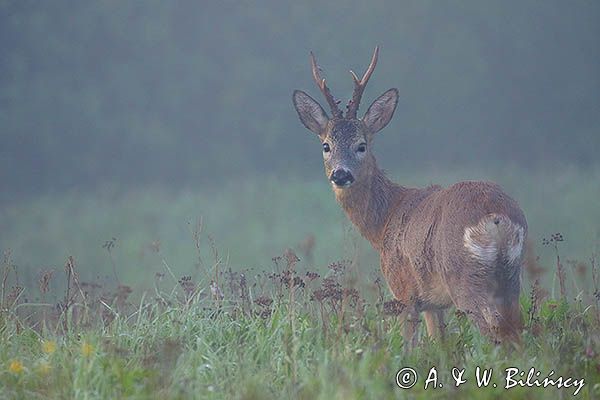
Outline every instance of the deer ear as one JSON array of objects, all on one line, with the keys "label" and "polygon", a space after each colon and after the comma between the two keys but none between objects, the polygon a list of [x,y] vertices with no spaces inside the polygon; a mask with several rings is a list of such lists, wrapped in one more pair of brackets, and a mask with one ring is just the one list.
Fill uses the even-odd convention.
[{"label": "deer ear", "polygon": [[385,92],[372,103],[363,117],[363,121],[372,133],[376,133],[385,127],[390,121],[393,115],[397,105],[399,96],[397,89],[393,88]]},{"label": "deer ear", "polygon": [[304,92],[296,89],[293,94],[293,103],[301,121],[306,128],[319,135],[324,131],[329,120],[328,116],[318,102]]}]

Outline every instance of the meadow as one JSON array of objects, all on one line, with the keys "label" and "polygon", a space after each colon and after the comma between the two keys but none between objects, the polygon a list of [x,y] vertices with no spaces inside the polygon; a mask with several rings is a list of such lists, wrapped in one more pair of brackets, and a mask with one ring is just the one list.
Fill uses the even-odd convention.
[{"label": "meadow", "polygon": [[[394,172],[389,175],[406,185],[448,184],[461,179],[492,179],[499,183],[521,203],[529,222],[529,251],[523,270],[522,313],[525,324],[522,347],[496,346],[480,335],[464,315],[451,309],[447,314],[448,336],[443,343],[422,338],[415,349],[405,345],[402,336],[402,304],[393,301],[380,275],[376,254],[351,226],[335,202],[326,180],[281,179],[275,176],[250,178],[213,185],[175,189],[159,186],[128,189],[105,185],[93,191],[57,193],[2,204],[0,215],[0,250],[4,251],[0,271],[2,282],[0,325],[0,398],[240,398],[244,399],[419,398],[570,398],[577,388],[504,387],[505,369],[515,367],[526,374],[533,367],[541,380],[550,374],[584,380],[585,384],[577,393],[578,398],[600,398],[600,270],[597,254],[600,232],[600,169],[581,170],[563,167],[532,172],[509,167],[499,172],[463,169],[451,171]],[[401,390],[396,383],[396,373],[411,366],[420,376],[415,387]],[[475,377],[476,366],[494,370],[490,387],[478,388]],[[434,365],[443,387],[423,387]],[[464,368],[467,382],[455,388],[452,368]]]}]

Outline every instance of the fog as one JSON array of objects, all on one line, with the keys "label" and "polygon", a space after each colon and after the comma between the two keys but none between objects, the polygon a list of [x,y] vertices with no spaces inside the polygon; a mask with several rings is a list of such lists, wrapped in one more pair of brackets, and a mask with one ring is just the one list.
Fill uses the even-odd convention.
[{"label": "fog", "polygon": [[[181,190],[221,193],[239,183],[259,187],[271,179],[286,183],[286,192],[298,182],[323,181],[316,191],[335,208],[323,173],[320,147],[316,138],[301,125],[290,101],[293,89],[303,89],[325,104],[310,73],[309,51],[314,51],[335,96],[345,104],[353,89],[349,68],[362,74],[376,45],[381,47],[378,67],[366,90],[360,116],[373,99],[391,86],[399,89],[400,101],[392,123],[377,136],[376,151],[379,163],[395,179],[420,186],[455,179],[507,177],[502,181],[527,206],[558,195],[563,209],[542,213],[530,207],[536,244],[548,228],[577,231],[584,222],[585,249],[590,251],[600,224],[598,213],[577,219],[568,212],[580,204],[592,208],[598,188],[597,169],[600,140],[600,2],[521,1],[375,1],[352,4],[345,2],[221,1],[67,2],[1,1],[0,6],[0,179],[3,220],[2,247],[22,249],[14,256],[35,265],[45,258],[28,258],[26,246],[45,247],[47,256],[55,247],[65,254],[85,246],[58,240],[69,224],[58,216],[49,222],[45,206],[64,202],[67,211],[77,208],[78,198],[61,199],[61,192],[83,196],[89,209],[103,209],[113,193],[153,190],[173,192],[154,208],[155,219],[164,214]],[[239,262],[248,251],[260,252],[267,261],[275,250],[256,238],[236,247],[228,238],[233,226],[219,238]],[[88,219],[86,233],[97,229],[92,245],[99,249],[102,240],[127,235],[105,221],[112,210]],[[296,229],[285,226],[289,237],[279,237],[276,248],[323,227]],[[247,226],[257,207],[247,202],[236,223]],[[222,230],[213,209],[207,206],[197,214],[209,213],[209,232]],[[158,227],[146,236],[132,238],[129,247],[137,248],[162,232]],[[564,180],[581,176],[586,186],[576,185],[564,189]],[[162,234],[163,243],[177,243],[179,236]],[[34,231],[45,239],[31,242]],[[57,264],[63,261],[54,255],[48,263]],[[342,213],[332,223],[341,228]],[[294,197],[298,206],[306,192]],[[285,219],[269,223],[282,226]]]},{"label": "fog", "polygon": [[349,5],[344,2],[162,2],[4,2],[0,6],[0,123],[2,139],[0,166],[3,196],[82,186],[89,187],[105,181],[127,184],[160,183],[189,185],[264,173],[312,176],[320,161],[319,149],[299,123],[290,101],[292,89],[302,88],[322,100],[310,74],[308,52],[314,50],[335,95],[345,103],[353,88],[348,69],[364,71],[375,45],[381,45],[380,63],[365,95],[365,104],[390,87],[398,87],[402,96],[393,123],[384,131],[385,145],[377,149],[387,168],[416,170],[432,166],[518,165],[526,168],[569,163],[585,166],[597,161],[600,138],[600,5],[595,2],[434,2],[371,2]]}]

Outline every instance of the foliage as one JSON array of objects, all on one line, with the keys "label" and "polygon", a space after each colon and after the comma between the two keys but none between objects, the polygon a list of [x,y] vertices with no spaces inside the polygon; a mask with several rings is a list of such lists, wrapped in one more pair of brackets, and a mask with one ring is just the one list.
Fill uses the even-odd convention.
[{"label": "foliage", "polygon": [[[65,276],[74,286],[58,306],[3,300],[0,318],[0,391],[5,398],[240,398],[245,399],[286,398],[309,399],[349,398],[453,398],[457,395],[473,398],[524,398],[539,399],[572,395],[576,389],[516,387],[505,389],[502,376],[505,369],[514,367],[526,372],[532,367],[542,373],[541,380],[552,370],[558,375],[586,380],[579,397],[590,398],[600,395],[600,310],[594,294],[587,291],[576,301],[548,299],[532,285],[530,298],[523,297],[525,325],[522,345],[515,349],[511,345],[497,346],[482,338],[463,313],[450,314],[447,320],[447,336],[444,341],[421,338],[417,348],[409,348],[402,338],[403,309],[389,300],[380,278],[355,280],[349,272],[354,268],[351,261],[332,263],[325,275],[299,269],[297,255],[289,251],[275,258],[272,270],[250,275],[248,271],[220,270],[216,264],[197,282],[183,277],[172,287],[168,270],[156,276],[155,290],[145,292],[136,302],[129,298],[129,291],[76,282],[77,268],[72,259],[67,262]],[[403,390],[395,385],[396,373],[403,367],[413,367],[421,378],[414,388]],[[478,388],[474,376],[477,366],[494,370],[498,387]],[[433,366],[443,387],[424,389],[424,382]],[[458,388],[453,387],[452,368],[464,368],[467,382]]]},{"label": "foliage", "polygon": [[[524,267],[521,306],[525,326],[522,348],[497,347],[486,340],[463,314],[450,312],[447,317],[449,335],[444,343],[422,337],[416,349],[407,348],[402,337],[404,306],[391,300],[373,254],[348,228],[325,183],[273,180],[234,182],[213,191],[171,193],[159,188],[128,192],[105,190],[96,195],[54,194],[3,208],[0,239],[5,251],[0,268],[2,285],[0,315],[0,395],[9,398],[324,398],[447,398],[457,394],[477,398],[543,398],[560,396],[556,388],[477,389],[473,375],[477,366],[492,368],[500,375],[509,366],[538,371],[586,379],[580,398],[597,398],[600,366],[600,276],[598,260],[593,255],[594,230],[598,225],[598,211],[585,200],[597,197],[597,173],[572,170],[536,175],[517,170],[498,177],[523,204],[530,224],[530,248]],[[438,369],[440,382],[452,384],[452,367],[465,368],[470,381],[456,390],[449,387],[423,390],[424,379],[432,365]],[[402,367],[414,367],[421,379],[413,389],[403,391],[395,385],[395,375]],[[443,184],[467,173],[459,171],[437,176]],[[421,176],[400,177],[409,184],[425,181]],[[517,182],[535,182],[535,187],[512,186]],[[559,389],[567,398],[575,390]],[[295,250],[280,251],[291,243]]]}]

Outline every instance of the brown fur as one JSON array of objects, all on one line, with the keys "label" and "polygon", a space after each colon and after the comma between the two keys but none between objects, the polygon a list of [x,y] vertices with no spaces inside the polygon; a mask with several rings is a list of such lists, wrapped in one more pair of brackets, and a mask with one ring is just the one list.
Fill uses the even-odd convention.
[{"label": "brown fur", "polygon": [[[527,225],[524,215],[516,202],[502,191],[498,185],[490,182],[461,182],[444,189],[439,186],[431,186],[423,189],[403,187],[390,181],[378,167],[371,149],[374,134],[385,127],[392,117],[397,103],[398,91],[392,88],[375,100],[362,119],[357,119],[354,112],[345,118],[337,114],[330,119],[320,105],[304,92],[294,91],[294,104],[303,124],[318,135],[324,147],[325,172],[332,181],[336,198],[352,222],[380,254],[382,272],[394,297],[408,306],[410,320],[415,320],[418,313],[424,311],[428,334],[436,336],[443,336],[443,309],[454,306],[469,315],[483,333],[497,340],[509,339],[517,341],[520,335],[521,321],[518,299],[520,291],[520,270]],[[343,170],[352,176],[352,182],[338,187],[333,172]],[[373,61],[368,71],[373,72]],[[317,62],[312,57],[313,67]]]},{"label": "brown fur", "polygon": [[[520,325],[520,313],[518,303],[520,288],[520,258],[511,265],[500,259],[488,264],[471,256],[463,241],[464,231],[468,226],[475,226],[489,215],[498,214],[506,217],[526,230],[526,220],[518,205],[495,184],[488,182],[460,182],[446,189],[436,186],[420,189],[403,187],[390,182],[373,163],[367,182],[344,189],[335,190],[336,197],[352,222],[380,254],[382,272],[395,298],[408,305],[413,312],[441,310],[453,305],[467,313],[484,333],[499,339],[518,336]],[[438,314],[432,313],[426,315],[428,333],[439,336],[443,328]]]}]

